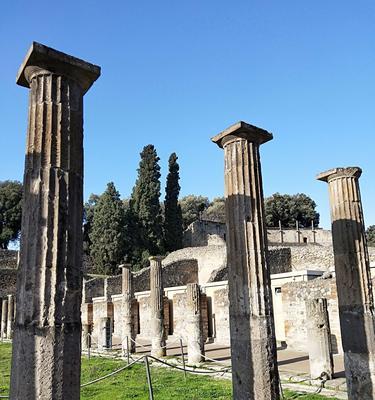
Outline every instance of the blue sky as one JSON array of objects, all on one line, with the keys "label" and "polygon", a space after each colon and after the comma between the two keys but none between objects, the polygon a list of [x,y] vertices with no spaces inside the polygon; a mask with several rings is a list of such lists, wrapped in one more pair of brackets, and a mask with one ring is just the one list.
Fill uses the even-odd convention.
[{"label": "blue sky", "polygon": [[129,196],[135,181],[140,152],[145,144],[154,143],[161,159],[162,179],[164,184],[169,154],[174,151],[178,154],[181,168],[181,195],[201,194],[212,198],[223,194],[223,152],[210,142],[210,138],[236,121],[243,120],[273,132],[274,140],[262,146],[262,163],[265,194],[305,192],[317,202],[323,227],[330,227],[327,185],[314,179],[317,173],[334,167],[356,165],[364,169],[361,185],[366,224],[375,224],[374,102],[375,76],[375,4],[372,0],[344,1],[239,0],[231,2],[218,0],[162,1],[84,1],[80,0],[59,2],[13,0],[2,2],[0,18],[1,73],[0,78],[0,146],[0,179],[22,179],[25,146],[28,92],[15,84],[15,75],[32,41],[37,41],[102,66],[102,75],[85,97],[85,196],[103,191],[108,181],[114,181],[123,198]]}]

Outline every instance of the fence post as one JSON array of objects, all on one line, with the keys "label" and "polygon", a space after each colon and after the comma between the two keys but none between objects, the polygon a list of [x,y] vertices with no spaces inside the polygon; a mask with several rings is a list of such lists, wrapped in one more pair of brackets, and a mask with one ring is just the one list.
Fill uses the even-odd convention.
[{"label": "fence post", "polygon": [[126,336],[126,344],[127,358],[127,362],[129,366],[130,360],[130,355],[129,342],[129,338],[130,337]]},{"label": "fence post", "polygon": [[149,391],[149,400],[154,400],[153,393],[151,377],[150,369],[149,365],[148,358],[146,355],[144,358],[145,359],[145,363],[146,369],[147,379]]}]

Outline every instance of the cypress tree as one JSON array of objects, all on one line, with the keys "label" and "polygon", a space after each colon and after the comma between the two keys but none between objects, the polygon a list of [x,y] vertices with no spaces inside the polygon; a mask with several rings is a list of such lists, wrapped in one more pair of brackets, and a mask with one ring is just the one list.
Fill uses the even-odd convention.
[{"label": "cypress tree", "polygon": [[133,255],[133,263],[138,267],[142,267],[148,264],[148,257],[151,255],[156,255],[163,252],[162,243],[162,218],[159,200],[160,194],[160,172],[159,159],[154,146],[150,144],[144,147],[140,154],[141,158],[138,170],[138,177],[131,196],[130,203],[130,213],[132,217],[133,223],[132,235],[133,247],[132,251]]},{"label": "cypress tree", "polygon": [[183,234],[182,221],[182,213],[181,208],[178,202],[178,198],[180,190],[179,179],[179,165],[177,162],[178,156],[174,153],[172,153],[169,158],[169,172],[167,176],[166,189],[166,194],[164,203],[165,207],[164,233],[165,249],[168,251],[173,251],[182,248],[182,238]]},{"label": "cypress tree", "polygon": [[101,273],[112,274],[118,274],[117,267],[124,259],[126,248],[124,222],[125,224],[125,218],[123,204],[113,182],[108,183],[106,191],[102,194],[96,203],[92,220],[92,227],[89,236],[91,243],[90,250],[90,254],[95,266],[97,272]]}]

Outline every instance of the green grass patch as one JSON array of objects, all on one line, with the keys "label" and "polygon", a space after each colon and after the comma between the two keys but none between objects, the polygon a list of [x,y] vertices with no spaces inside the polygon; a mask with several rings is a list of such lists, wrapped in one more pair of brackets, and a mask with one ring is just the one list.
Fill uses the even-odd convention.
[{"label": "green grass patch", "polygon": [[[210,399],[221,400],[231,400],[231,382],[227,380],[188,374],[186,381],[182,372],[160,367],[152,367],[151,372],[154,396],[155,400],[206,400]],[[141,364],[137,364],[128,369],[102,381],[81,389],[81,400],[123,400],[128,399],[149,400],[145,366]],[[88,360],[85,356],[82,360],[82,366],[81,383],[86,383],[110,373],[125,365],[125,361],[108,359],[99,357],[94,357]],[[0,395],[8,394],[10,373],[11,349],[11,344],[0,344]],[[326,398],[322,396],[306,394],[302,395],[286,391],[284,391],[285,399],[320,400]]]}]

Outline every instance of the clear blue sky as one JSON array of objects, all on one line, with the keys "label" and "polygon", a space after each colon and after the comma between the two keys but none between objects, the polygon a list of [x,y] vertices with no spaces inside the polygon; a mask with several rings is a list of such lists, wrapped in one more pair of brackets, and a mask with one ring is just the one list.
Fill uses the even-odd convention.
[{"label": "clear blue sky", "polygon": [[180,159],[182,195],[201,194],[212,198],[223,194],[223,152],[209,141],[212,136],[238,120],[243,120],[274,132],[274,140],[262,146],[262,163],[265,194],[305,192],[317,202],[324,228],[330,226],[327,185],[314,179],[316,174],[332,167],[358,165],[364,169],[361,185],[366,224],[375,224],[375,142],[374,138],[375,118],[375,4],[373,0],[341,1],[240,0],[231,2],[219,0],[162,1],[98,1],[66,0],[62,2],[13,0],[2,2],[0,17],[1,74],[0,79],[0,128],[1,136],[0,179],[22,179],[27,116],[28,90],[15,85],[15,76],[30,44],[34,40],[102,66],[102,75],[85,97],[85,199],[92,192],[101,193],[112,179],[123,197],[128,197],[135,182],[140,150],[149,142],[156,146],[160,158],[164,182],[169,154],[175,150]]}]

